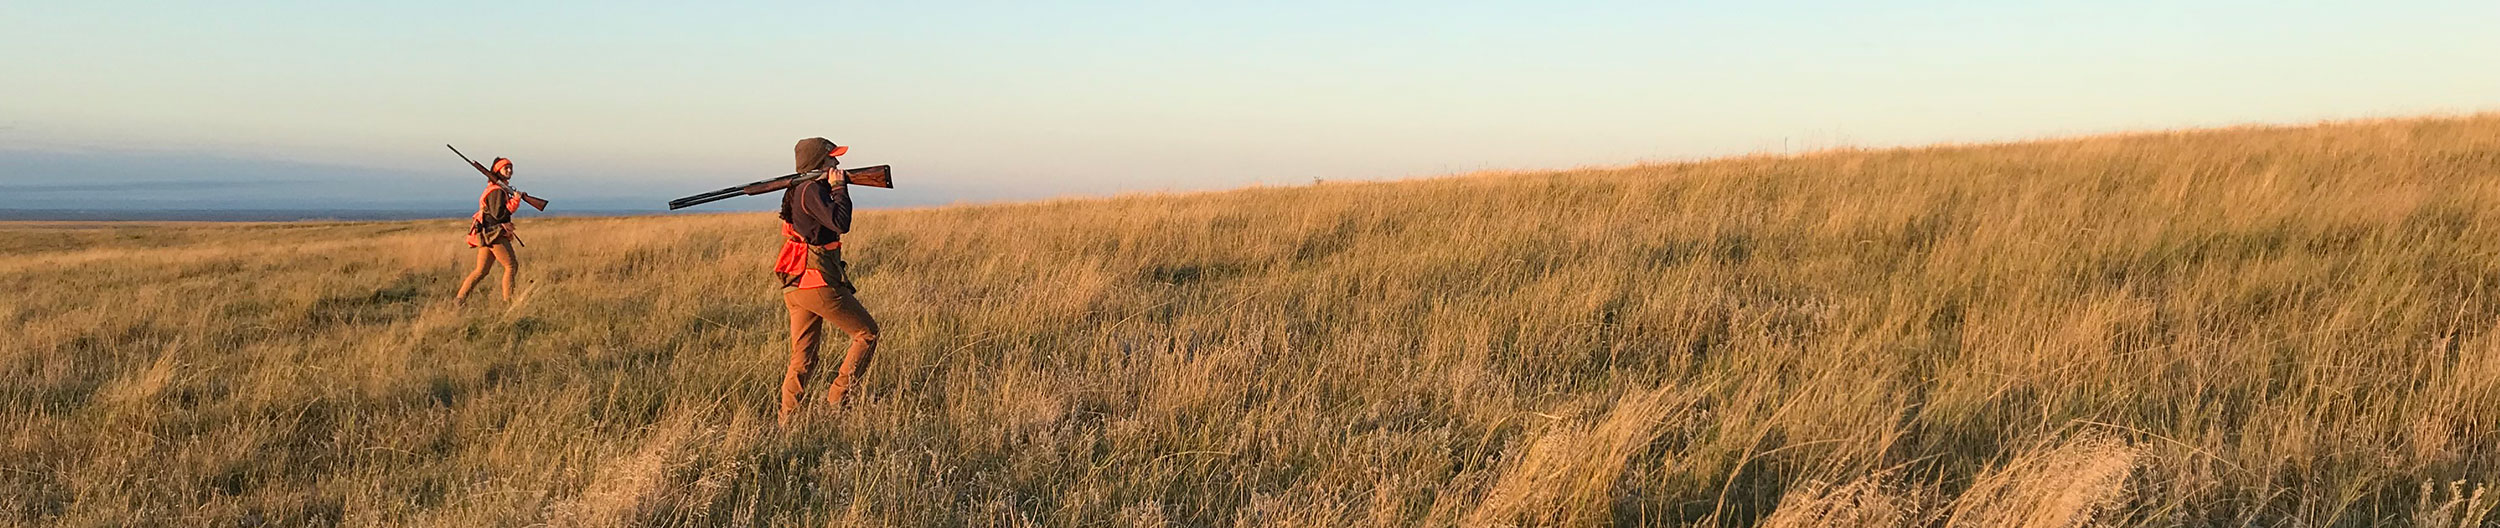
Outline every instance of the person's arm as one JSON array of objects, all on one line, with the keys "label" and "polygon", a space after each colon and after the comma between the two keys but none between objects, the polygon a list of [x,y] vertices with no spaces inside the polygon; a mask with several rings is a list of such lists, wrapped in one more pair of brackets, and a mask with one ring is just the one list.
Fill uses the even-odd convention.
[{"label": "person's arm", "polygon": [[853,208],[853,203],[848,193],[847,185],[836,180],[827,180],[829,188],[827,194],[826,225],[830,226],[838,233],[847,234],[851,227]]},{"label": "person's arm", "polygon": [[847,233],[850,226],[852,205],[845,187],[825,180],[810,180],[795,188],[797,201],[793,210],[794,222],[803,222],[809,226],[829,230],[837,235]]}]

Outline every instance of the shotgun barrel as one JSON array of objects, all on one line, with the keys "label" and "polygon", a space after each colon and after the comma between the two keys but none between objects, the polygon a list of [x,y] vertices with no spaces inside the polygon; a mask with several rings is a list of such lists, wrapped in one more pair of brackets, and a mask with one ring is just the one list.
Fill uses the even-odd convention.
[{"label": "shotgun barrel", "polygon": [[739,196],[746,195],[739,186],[676,199],[668,202],[668,209],[674,210]]}]

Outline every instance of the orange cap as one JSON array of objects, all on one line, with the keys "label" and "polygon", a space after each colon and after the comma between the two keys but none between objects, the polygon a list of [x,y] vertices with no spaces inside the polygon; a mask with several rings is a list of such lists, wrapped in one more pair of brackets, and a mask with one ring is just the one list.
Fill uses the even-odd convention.
[{"label": "orange cap", "polygon": [[846,146],[842,146],[836,145],[828,154],[829,157],[840,156],[847,153],[848,147]]}]

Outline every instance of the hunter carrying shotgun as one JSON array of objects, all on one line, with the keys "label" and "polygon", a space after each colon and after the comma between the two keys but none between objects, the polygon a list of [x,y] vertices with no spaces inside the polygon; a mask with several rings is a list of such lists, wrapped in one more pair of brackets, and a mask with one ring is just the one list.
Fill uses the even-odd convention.
[{"label": "hunter carrying shotgun", "polygon": [[876,351],[880,327],[858,300],[841,254],[841,236],[850,230],[853,207],[848,188],[853,184],[891,189],[890,168],[882,165],[856,169],[840,170],[838,157],[848,150],[823,138],[807,138],[795,145],[796,168],[794,174],[673,200],[668,204],[671,210],[739,196],[783,191],[780,211],[782,245],[773,269],[789,315],[792,338],[789,359],[780,390],[779,424],[788,426],[801,407],[801,396],[816,362],[823,322],[829,322],[849,336],[849,347],[825,395],[826,407],[837,410],[848,404],[852,390],[860,385]]},{"label": "hunter carrying shotgun", "polygon": [[513,163],[509,159],[498,157],[491,162],[491,168],[459,155],[488,179],[488,184],[479,198],[466,239],[469,246],[476,249],[476,267],[463,280],[455,296],[455,303],[465,303],[466,297],[487,272],[490,265],[499,262],[503,265],[499,294],[501,300],[510,302],[519,263],[513,248],[520,243],[513,225],[513,215],[524,202],[542,211],[548,202],[514,189],[508,184],[514,173]]},{"label": "hunter carrying shotgun", "polygon": [[849,336],[849,347],[828,388],[825,402],[836,410],[848,403],[849,392],[861,381],[874,356],[878,338],[878,325],[855,296],[856,290],[846,272],[846,264],[841,258],[841,235],[850,231],[853,207],[844,173],[838,169],[838,157],[848,150],[822,138],[808,138],[795,145],[796,172],[811,176],[794,182],[784,191],[779,215],[783,222],[780,234],[784,241],[773,270],[784,288],[783,298],[791,319],[792,347],[780,392],[779,422],[786,427],[800,406],[800,395],[815,363],[822,322],[830,322]]},{"label": "hunter carrying shotgun", "polygon": [[786,426],[797,411],[806,380],[814,366],[821,329],[820,321],[830,322],[849,336],[849,347],[826,392],[826,404],[837,409],[848,403],[849,391],[860,383],[874,356],[878,338],[878,325],[857,299],[842,258],[840,236],[850,230],[853,206],[837,157],[848,150],[820,137],[799,141],[795,147],[797,173],[818,175],[795,182],[784,192],[780,214],[784,244],[773,268],[784,289],[784,301],[790,316],[792,349],[780,392],[780,423]]}]

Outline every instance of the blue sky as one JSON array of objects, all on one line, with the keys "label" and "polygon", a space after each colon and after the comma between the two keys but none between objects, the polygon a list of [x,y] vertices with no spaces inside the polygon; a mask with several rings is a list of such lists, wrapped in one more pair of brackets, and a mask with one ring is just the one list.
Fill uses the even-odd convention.
[{"label": "blue sky", "polygon": [[[313,200],[328,208],[465,208],[477,182],[441,145],[518,160],[521,187],[582,209],[655,209],[669,198],[785,173],[794,140],[819,135],[854,147],[849,165],[892,163],[904,188],[862,196],[869,204],[896,206],[1425,176],[1488,169],[1553,168],[1834,147],[2022,139],[2120,130],[2500,110],[2500,3],[2481,1],[1724,2],[726,3],[692,8],[681,2],[184,3],[16,2],[1,8],[0,145],[0,207],[283,208]],[[770,200],[746,199],[722,208],[767,208]]]}]

